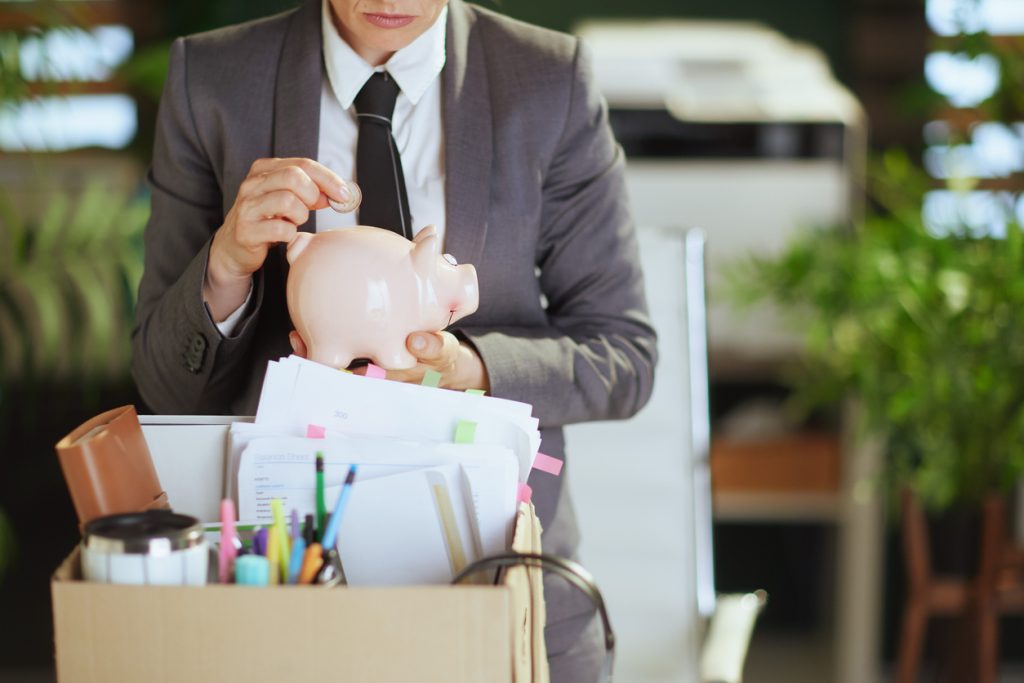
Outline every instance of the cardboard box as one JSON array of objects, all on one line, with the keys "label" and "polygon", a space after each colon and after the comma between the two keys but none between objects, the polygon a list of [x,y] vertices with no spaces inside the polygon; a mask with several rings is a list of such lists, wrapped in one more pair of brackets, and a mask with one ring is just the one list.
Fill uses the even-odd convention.
[{"label": "cardboard box", "polygon": [[[226,585],[196,587],[111,585],[82,582],[77,548],[53,575],[52,585],[57,673],[60,683],[203,682],[356,681],[360,683],[422,681],[454,683],[547,681],[546,655],[543,648],[543,607],[540,569],[511,569],[501,586],[416,586],[392,588],[326,588],[314,586],[251,587]],[[214,521],[223,481],[224,448],[229,418],[143,418],[144,430],[162,484],[174,509]],[[515,550],[539,552],[540,527],[532,508],[523,507],[517,524]]]}]

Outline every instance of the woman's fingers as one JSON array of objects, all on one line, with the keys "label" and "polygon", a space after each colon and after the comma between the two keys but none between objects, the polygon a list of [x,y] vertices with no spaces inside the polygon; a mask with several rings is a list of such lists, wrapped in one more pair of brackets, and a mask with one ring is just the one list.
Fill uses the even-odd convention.
[{"label": "woman's fingers", "polygon": [[264,220],[252,226],[249,232],[249,240],[251,240],[252,248],[264,248],[267,244],[282,243],[287,243],[293,240],[298,232],[296,224],[289,220],[279,218],[275,219]]},{"label": "woman's fingers", "polygon": [[[300,158],[285,158],[283,159],[262,159],[255,161],[249,175],[268,177],[272,175],[277,176],[273,183],[284,181],[305,185],[305,181],[299,177],[299,172],[315,185],[318,192],[325,196],[313,198],[307,190],[303,196],[309,208],[318,209],[328,206],[326,197],[342,203],[347,203],[351,198],[351,192],[343,180],[331,170],[312,159]],[[284,188],[272,184],[271,189],[293,189],[290,184]]]},{"label": "woman's fingers", "polygon": [[444,375],[452,371],[459,357],[459,342],[452,334],[444,332],[433,333],[425,332],[419,332],[408,335],[406,343],[407,348],[417,361],[417,366],[406,370],[389,370],[386,378],[398,381],[416,383],[421,382],[427,370],[433,370]]},{"label": "woman's fingers", "polygon": [[254,181],[250,187],[244,188],[250,191],[250,196],[256,196],[283,190],[291,191],[301,200],[306,207],[313,208],[321,199],[321,189],[300,167],[293,165],[279,167],[272,171],[254,177]]},{"label": "woman's fingers", "polygon": [[[271,219],[280,218],[289,221],[295,225],[302,225],[308,221],[310,210],[299,197],[289,190],[278,190],[247,199],[243,214],[246,220],[254,224]],[[259,227],[255,224],[254,229]]]},{"label": "woman's fingers", "polygon": [[471,345],[462,343],[451,333],[442,331],[437,333],[419,332],[408,335],[406,346],[417,359],[417,365],[411,369],[388,371],[386,375],[387,379],[412,383],[421,383],[426,373],[431,370],[440,373],[441,377],[438,387],[457,390],[480,389],[491,391],[490,382],[486,367],[478,353]]},{"label": "woman's fingers", "polygon": [[443,368],[454,364],[457,359],[459,346],[458,340],[450,333],[434,333],[418,332],[409,335],[407,339],[407,349],[422,364],[438,368]]}]

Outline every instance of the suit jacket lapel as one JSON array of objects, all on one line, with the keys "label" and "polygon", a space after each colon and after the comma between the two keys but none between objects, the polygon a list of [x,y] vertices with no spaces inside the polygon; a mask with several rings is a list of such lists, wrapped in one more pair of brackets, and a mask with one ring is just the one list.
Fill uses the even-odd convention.
[{"label": "suit jacket lapel", "polygon": [[473,21],[470,11],[461,0],[450,0],[446,44],[446,62],[442,75],[443,90],[442,113],[445,144],[446,251],[456,257],[459,262],[476,263],[482,254],[487,228],[492,150],[492,121],[485,58],[479,36],[472,31]]},{"label": "suit jacket lapel", "polygon": [[[280,158],[295,157],[318,158],[320,102],[323,74],[321,20],[321,0],[306,0],[293,16],[284,40],[276,81],[273,141],[273,155]],[[300,230],[315,233],[315,212],[311,212],[309,220]]]}]

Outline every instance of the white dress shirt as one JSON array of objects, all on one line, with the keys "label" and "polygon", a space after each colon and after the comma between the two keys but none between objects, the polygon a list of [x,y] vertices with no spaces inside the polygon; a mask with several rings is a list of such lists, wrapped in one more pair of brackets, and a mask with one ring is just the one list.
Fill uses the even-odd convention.
[{"label": "white dress shirt", "polygon": [[[387,71],[400,87],[392,120],[392,133],[400,153],[414,232],[433,223],[443,244],[446,212],[440,74],[445,62],[446,21],[448,8],[444,7],[433,25],[409,45],[396,52],[385,65],[375,68],[362,59],[340,36],[334,24],[328,0],[322,0],[322,38],[325,73],[322,86],[319,131],[318,161],[344,179],[359,181],[355,166],[358,131],[358,123],[353,101],[374,71]],[[317,231],[353,226],[357,224],[357,212],[341,214],[328,207],[316,212]],[[223,336],[230,336],[242,317],[251,297],[251,291],[245,302],[222,322],[215,324]]]},{"label": "white dress shirt", "polygon": [[[326,75],[322,87],[318,160],[343,178],[358,181],[355,165],[359,122],[352,102],[375,71],[387,71],[400,87],[392,120],[392,133],[401,157],[413,227],[417,231],[433,223],[443,239],[445,223],[443,132],[441,113],[441,71],[445,63],[445,46],[447,7],[443,8],[434,24],[409,45],[395,53],[384,66],[374,68],[363,60],[339,35],[332,20],[328,0],[324,0],[322,22],[323,50]],[[339,214],[328,208],[317,211],[317,230],[356,225],[357,213]]]}]

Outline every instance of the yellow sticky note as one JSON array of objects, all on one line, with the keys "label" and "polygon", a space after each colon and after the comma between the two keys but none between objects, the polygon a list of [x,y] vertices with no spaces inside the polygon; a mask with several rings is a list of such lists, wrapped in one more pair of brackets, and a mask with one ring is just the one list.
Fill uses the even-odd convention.
[{"label": "yellow sticky note", "polygon": [[462,444],[469,444],[474,442],[475,436],[476,423],[474,422],[464,420],[459,422],[456,428],[454,438],[455,443]]},{"label": "yellow sticky note", "polygon": [[440,373],[429,368],[425,373],[421,382],[421,386],[438,387],[442,377]]},{"label": "yellow sticky note", "polygon": [[485,391],[481,389],[466,389],[465,393],[476,396],[485,396]]}]

